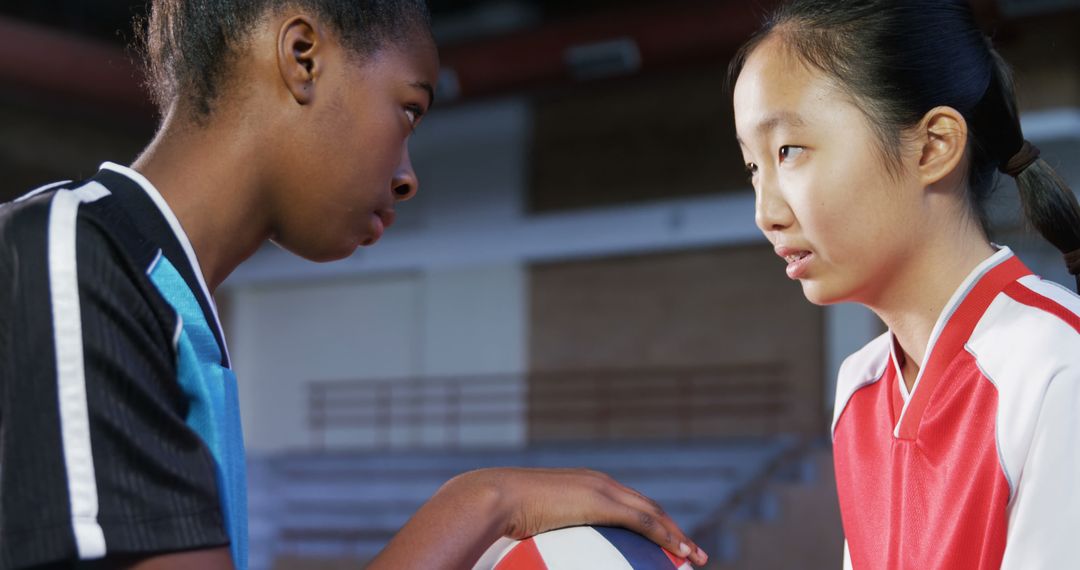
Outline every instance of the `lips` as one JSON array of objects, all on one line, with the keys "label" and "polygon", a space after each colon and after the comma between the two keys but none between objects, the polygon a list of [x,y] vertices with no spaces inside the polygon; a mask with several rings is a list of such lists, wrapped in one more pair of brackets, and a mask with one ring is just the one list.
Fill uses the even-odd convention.
[{"label": "lips", "polygon": [[371,236],[361,242],[361,246],[370,246],[376,243],[382,236],[387,229],[394,223],[396,216],[394,210],[377,210],[371,214],[372,224],[372,232]]},{"label": "lips", "polygon": [[787,262],[786,272],[789,278],[794,279],[800,279],[806,275],[808,265],[813,261],[814,253],[808,250],[783,246],[775,246],[776,253]]},{"label": "lips", "polygon": [[396,219],[396,213],[392,210],[376,210],[374,213],[376,217],[380,220],[383,230],[389,229]]}]

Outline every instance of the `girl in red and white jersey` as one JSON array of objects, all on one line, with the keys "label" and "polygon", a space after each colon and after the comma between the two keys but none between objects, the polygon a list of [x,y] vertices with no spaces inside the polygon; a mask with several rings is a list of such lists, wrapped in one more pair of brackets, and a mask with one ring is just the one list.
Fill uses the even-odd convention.
[{"label": "girl in red and white jersey", "polygon": [[1080,213],[1075,196],[1021,133],[1010,70],[977,27],[966,0],[797,0],[780,9],[731,64],[737,134],[756,195],[756,221],[813,304],[856,301],[874,310],[890,330],[847,359],[839,374],[833,431],[837,481],[847,546],[844,564],[859,569],[1042,569],[1076,567],[1080,532],[1080,297],[1034,275],[1007,248],[990,243],[985,205],[999,171],[1015,179],[1029,222],[1063,253],[1072,275],[1080,274]]}]

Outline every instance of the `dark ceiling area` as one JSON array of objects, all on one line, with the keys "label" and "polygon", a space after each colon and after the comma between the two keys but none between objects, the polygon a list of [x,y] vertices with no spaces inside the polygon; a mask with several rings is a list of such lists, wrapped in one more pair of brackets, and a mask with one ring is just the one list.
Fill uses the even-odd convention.
[{"label": "dark ceiling area", "polygon": [[[712,74],[760,24],[762,15],[782,0],[428,0],[433,16],[433,31],[440,46],[441,70],[438,98],[443,104],[469,102],[512,94],[557,95],[610,79],[632,78],[696,66]],[[140,59],[130,48],[136,44],[138,22],[145,17],[149,0],[3,0],[0,4],[0,46],[8,56],[0,61],[0,100],[73,102],[77,105],[111,107],[112,114],[127,115],[137,122],[151,122],[153,111],[142,88]],[[1009,19],[1010,0],[970,0],[978,16],[999,45],[1011,44],[1017,28]],[[1038,0],[1053,7],[1041,19],[1060,21],[1074,0]]]},{"label": "dark ceiling area", "polygon": [[[722,61],[758,26],[761,8],[779,0],[753,0],[751,10],[743,0],[429,0],[443,68],[439,98],[445,103],[518,93],[535,93],[560,89],[596,79],[631,76],[703,61]],[[102,104],[144,121],[152,112],[141,86],[139,57],[130,48],[136,45],[138,22],[145,17],[148,0],[122,0],[94,3],[77,0],[5,0],[0,7],[0,44],[12,57],[0,61],[0,86],[7,85],[7,100],[22,93],[23,99],[36,100],[42,94],[87,104]]]},{"label": "dark ceiling area", "polygon": [[[134,23],[145,14],[148,1],[116,0],[89,2],[82,0],[4,0],[0,5],[0,16],[13,18],[128,46],[134,37]],[[468,17],[479,11],[525,11],[539,17],[537,24],[561,20],[605,10],[644,4],[656,4],[657,0],[428,0],[436,27],[442,22]]]},{"label": "dark ceiling area", "polygon": [[5,0],[0,6],[0,15],[122,44],[128,43],[133,37],[133,21],[144,14],[146,2],[139,2],[115,0],[104,2],[88,2],[77,0]]}]

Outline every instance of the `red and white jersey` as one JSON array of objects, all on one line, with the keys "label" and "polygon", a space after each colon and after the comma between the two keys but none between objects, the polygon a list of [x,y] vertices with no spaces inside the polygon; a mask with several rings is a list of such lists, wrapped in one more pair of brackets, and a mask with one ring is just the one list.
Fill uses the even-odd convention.
[{"label": "red and white jersey", "polygon": [[998,569],[1013,570],[1080,568],[1080,297],[1034,275],[1005,247],[975,269],[955,293],[935,325],[921,370],[909,395],[899,372],[894,336],[887,332],[847,359],[839,372],[833,431],[836,474],[842,518],[847,541],[845,566],[860,570]]}]

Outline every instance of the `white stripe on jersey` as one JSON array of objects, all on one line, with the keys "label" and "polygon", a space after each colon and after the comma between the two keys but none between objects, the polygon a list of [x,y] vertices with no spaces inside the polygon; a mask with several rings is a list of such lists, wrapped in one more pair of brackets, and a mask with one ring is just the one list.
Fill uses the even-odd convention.
[{"label": "white stripe on jersey", "polygon": [[[1029,447],[1039,419],[1048,384],[1075,361],[1075,355],[1080,353],[1080,337],[1073,328],[1056,316],[1041,309],[1023,304],[1002,293],[990,304],[965,346],[966,350],[973,355],[982,375],[995,386],[999,394],[996,424],[996,437],[1003,470],[1010,484],[1011,500],[1017,492],[1016,486],[1023,477],[1023,468],[1029,461]],[[1030,274],[1017,280],[1021,285],[1079,315],[1080,303],[1076,296]]]},{"label": "white stripe on jersey", "polygon": [[886,332],[874,339],[858,351],[844,360],[838,373],[833,417],[830,434],[834,435],[837,423],[851,397],[860,389],[881,379],[889,362],[888,354],[891,350],[892,340],[892,333]]},{"label": "white stripe on jersey", "polygon": [[184,322],[182,317],[178,312],[176,315],[177,320],[176,327],[174,333],[172,337],[172,346],[174,350],[178,350],[178,344],[183,331]]},{"label": "white stripe on jersey", "polygon": [[72,182],[69,180],[62,181],[48,184],[37,188],[13,200],[13,202],[20,202],[34,197],[49,190]]},{"label": "white stripe on jersey", "polygon": [[[1080,352],[1080,334],[1062,318],[1038,306],[1031,307],[1003,293],[994,300],[975,329],[966,347],[975,357],[982,372],[996,387],[999,393],[996,423],[996,437],[1002,465],[1011,485],[1006,546],[1001,566],[1003,570],[1073,567],[1075,560],[1075,529],[1080,528],[1080,498],[1075,492],[1080,476],[1080,459],[1075,452],[1080,439],[1080,420],[1075,412],[1080,406],[1080,372],[1077,357]],[[1024,276],[1017,282],[1035,295],[1074,314],[1080,314],[1080,300],[1073,294],[1035,276]]]},{"label": "white stripe on jersey", "polygon": [[163,249],[158,249],[156,254],[152,261],[146,269],[144,273],[148,276],[150,276],[160,261],[163,255]]},{"label": "white stripe on jersey", "polygon": [[92,451],[86,390],[76,248],[76,229],[79,204],[93,202],[111,194],[103,185],[93,182],[74,190],[56,192],[51,201],[48,225],[48,259],[58,390],[58,399],[62,444],[67,478],[73,530],[80,559],[103,558],[106,552],[104,534],[97,520],[99,505]]},{"label": "white stripe on jersey", "polygon": [[1043,279],[1035,275],[1029,275],[1018,279],[1019,283],[1036,293],[1053,301],[1076,314],[1080,315],[1080,298],[1077,293],[1056,282]]}]

